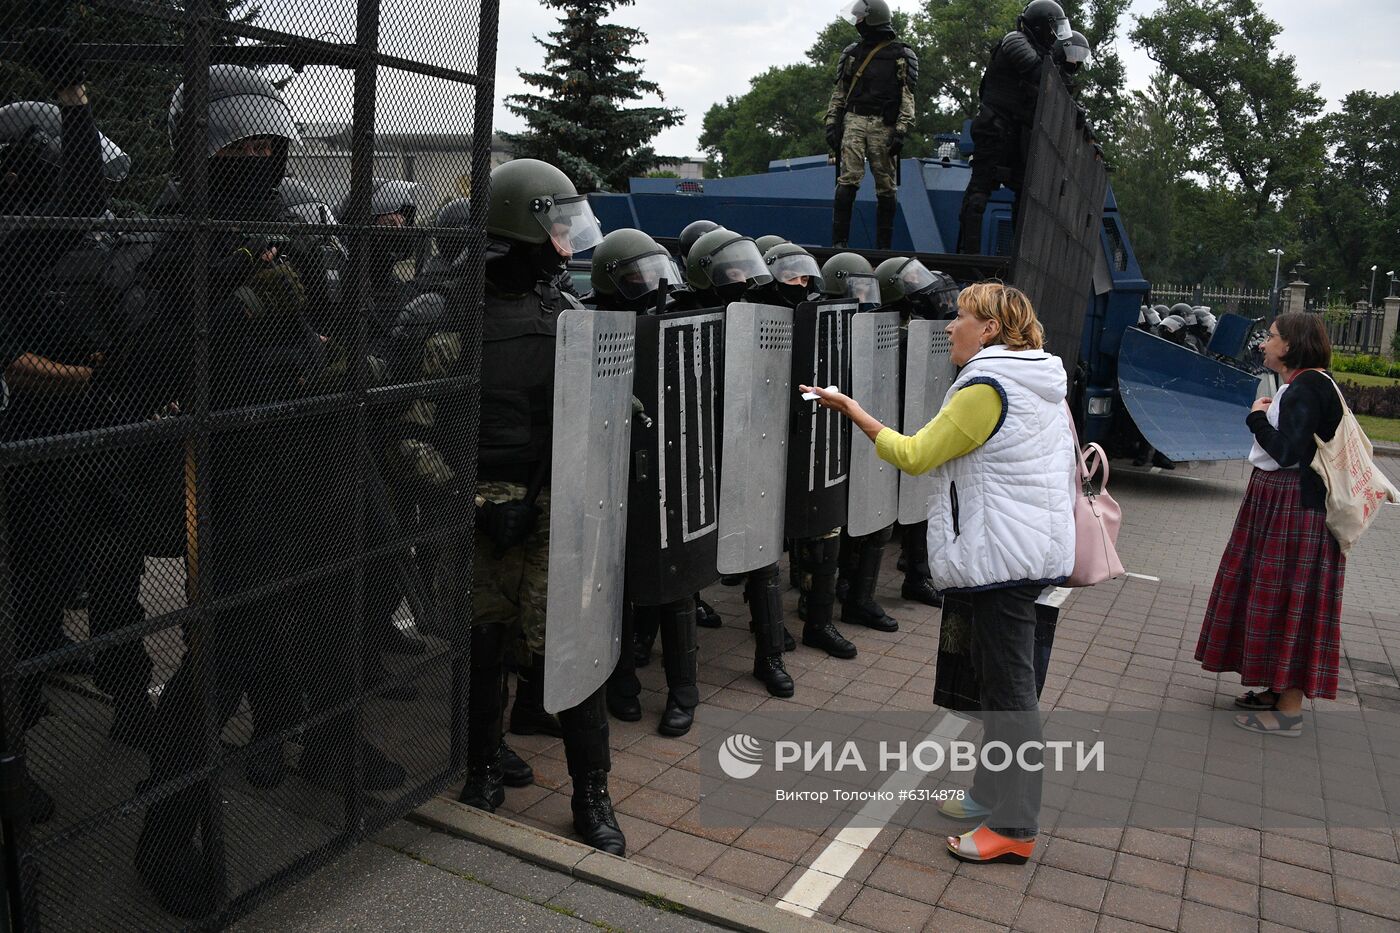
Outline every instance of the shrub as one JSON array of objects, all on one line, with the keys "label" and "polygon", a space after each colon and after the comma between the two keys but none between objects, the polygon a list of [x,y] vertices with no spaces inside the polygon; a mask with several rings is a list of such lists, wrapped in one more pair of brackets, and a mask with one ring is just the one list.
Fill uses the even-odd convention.
[{"label": "shrub", "polygon": [[1337,372],[1347,372],[1400,379],[1400,363],[1394,362],[1382,356],[1366,354],[1348,354],[1334,353],[1332,360],[1332,371]]},{"label": "shrub", "polygon": [[1392,386],[1359,386],[1351,383],[1339,382],[1342,393],[1353,413],[1357,415],[1368,415],[1385,418],[1400,419],[1400,385]]}]

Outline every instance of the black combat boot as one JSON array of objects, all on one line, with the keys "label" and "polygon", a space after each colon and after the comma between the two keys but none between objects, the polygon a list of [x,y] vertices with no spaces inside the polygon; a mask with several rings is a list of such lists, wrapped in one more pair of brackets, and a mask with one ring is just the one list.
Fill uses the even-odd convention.
[{"label": "black combat boot", "polygon": [[708,628],[720,628],[722,624],[722,618],[715,609],[700,597],[697,592],[694,597],[696,620],[697,626]]},{"label": "black combat boot", "polygon": [[575,830],[586,843],[602,851],[621,856],[625,855],[625,838],[618,824],[607,789],[607,776],[610,769],[610,752],[608,742],[608,726],[601,688],[576,707],[561,712],[559,717],[564,730],[564,741],[568,770],[573,782],[572,810]]},{"label": "black combat boot", "polygon": [[899,569],[905,574],[901,590],[902,598],[935,607],[942,606],[942,598],[933,585],[927,557],[927,521],[902,527],[902,546]]},{"label": "black combat boot", "polygon": [[627,602],[624,606],[620,638],[621,648],[618,662],[606,685],[606,702],[608,710],[614,717],[622,721],[631,722],[639,721],[642,714],[639,698],[642,686],[636,675],[636,655],[633,647],[636,637],[636,618],[638,614],[654,611],[649,607],[638,609]]},{"label": "black combat boot", "polygon": [[880,250],[890,250],[892,246],[892,237],[897,208],[897,200],[895,194],[877,198],[876,230],[876,248]]},{"label": "black combat boot", "polygon": [[498,760],[503,782],[506,786],[518,788],[528,786],[534,783],[534,772],[530,765],[511,749],[502,738]]},{"label": "black combat boot", "polygon": [[658,726],[658,733],[669,736],[680,736],[688,733],[693,723],[694,711],[698,704],[696,620],[695,605],[691,599],[683,599],[657,609],[662,647],[663,664],[668,690],[667,703]]},{"label": "black combat boot", "polygon": [[785,669],[782,656],[786,631],[782,622],[782,607],[778,565],[774,564],[751,572],[746,583],[745,596],[751,615],[751,628],[754,634],[755,650],[753,675],[764,684],[771,696],[790,697],[794,694],[794,685],[791,677]]},{"label": "black combat boot", "polygon": [[501,642],[504,636],[504,626],[494,624],[473,626],[471,630],[471,651],[467,719],[467,777],[457,799],[462,803],[491,812],[504,802],[504,790],[502,784],[502,702],[504,674]]},{"label": "black combat boot", "polygon": [[196,919],[212,913],[218,905],[219,892],[202,852],[194,841],[200,823],[199,810],[206,787],[203,783],[197,783],[149,806],[137,843],[134,862],[138,875],[163,910],[182,919]]},{"label": "black combat boot", "polygon": [[848,244],[853,209],[858,190],[857,186],[837,185],[833,201],[833,221],[832,244],[833,248],[842,249],[846,248]]},{"label": "black combat boot", "polygon": [[805,550],[802,558],[805,578],[810,582],[806,594],[806,612],[802,636],[802,644],[826,651],[831,656],[844,659],[854,658],[857,653],[856,647],[839,633],[832,621],[839,542],[837,537],[807,539],[800,544]]},{"label": "black combat boot", "polygon": [[874,591],[877,583],[885,546],[891,536],[890,528],[859,538],[856,572],[851,582],[851,587],[843,603],[842,622],[848,624],[859,624],[883,632],[898,632],[898,624],[874,599]]},{"label": "black combat boot", "polygon": [[557,718],[543,709],[544,675],[544,656],[531,653],[529,664],[518,668],[515,699],[510,711],[510,732],[517,735],[541,734],[558,737],[562,734]]}]

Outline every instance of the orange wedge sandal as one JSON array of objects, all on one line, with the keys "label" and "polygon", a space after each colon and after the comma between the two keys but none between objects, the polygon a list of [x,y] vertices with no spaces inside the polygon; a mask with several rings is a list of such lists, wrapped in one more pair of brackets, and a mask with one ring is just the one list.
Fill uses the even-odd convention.
[{"label": "orange wedge sandal", "polygon": [[975,829],[957,836],[947,836],[947,847],[951,855],[962,861],[976,863],[1000,863],[1025,864],[1034,850],[1035,838],[1020,840],[1004,836],[993,831],[984,824]]}]

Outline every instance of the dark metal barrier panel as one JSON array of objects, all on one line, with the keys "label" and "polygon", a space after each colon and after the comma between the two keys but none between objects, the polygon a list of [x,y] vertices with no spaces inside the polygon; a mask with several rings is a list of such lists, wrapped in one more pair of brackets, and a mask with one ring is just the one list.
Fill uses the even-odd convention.
[{"label": "dark metal barrier panel", "polygon": [[7,5],[0,19],[0,334],[5,369],[0,452],[0,810],[9,918],[22,931],[216,928],[442,789],[464,770],[483,257],[498,0],[366,0],[312,5],[290,0],[57,0]]},{"label": "dark metal barrier panel", "polygon": [[1077,108],[1054,67],[1047,67],[1043,74],[1015,234],[1010,281],[1028,295],[1045,330],[1047,348],[1061,358],[1073,382],[1080,351],[1083,326],[1094,278],[1095,263],[1102,252],[1100,241],[1101,220],[1107,188],[1107,174],[1077,116]]}]

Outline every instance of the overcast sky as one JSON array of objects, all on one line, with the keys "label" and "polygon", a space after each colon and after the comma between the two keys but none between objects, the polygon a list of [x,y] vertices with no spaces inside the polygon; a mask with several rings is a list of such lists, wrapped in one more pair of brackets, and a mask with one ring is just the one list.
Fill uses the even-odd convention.
[{"label": "overcast sky", "polygon": [[[620,8],[614,19],[641,29],[650,39],[640,50],[646,77],[660,84],[668,104],[685,110],[685,124],[662,133],[656,141],[657,151],[676,156],[699,155],[698,139],[704,114],[713,103],[744,92],[751,78],[772,66],[799,62],[820,28],[834,18],[843,4],[838,0],[787,0],[767,4],[750,0],[710,0],[704,3],[681,3],[674,0],[638,0],[634,6]],[[1331,108],[1351,90],[1364,89],[1386,94],[1400,90],[1400,59],[1395,44],[1400,32],[1400,3],[1395,0],[1269,0],[1261,6],[1283,28],[1279,48],[1297,58],[1301,79],[1318,83]],[[498,129],[516,130],[523,124],[500,104],[506,95],[527,90],[516,70],[539,70],[544,52],[532,40],[533,34],[542,37],[557,24],[555,13],[534,0],[505,0],[501,3],[495,123]],[[1118,51],[1125,59],[1130,87],[1144,87],[1155,65],[1125,38],[1118,39]],[[1135,0],[1119,32],[1130,32],[1133,15],[1152,12],[1159,0]],[[920,5],[916,0],[893,0],[892,7],[912,12]]]}]

